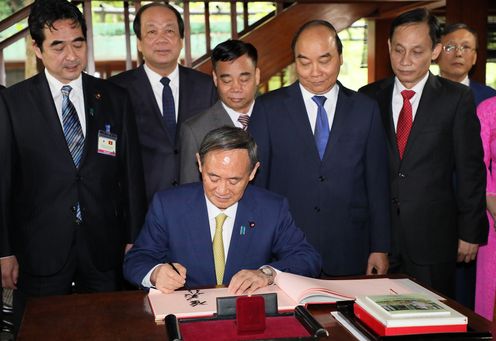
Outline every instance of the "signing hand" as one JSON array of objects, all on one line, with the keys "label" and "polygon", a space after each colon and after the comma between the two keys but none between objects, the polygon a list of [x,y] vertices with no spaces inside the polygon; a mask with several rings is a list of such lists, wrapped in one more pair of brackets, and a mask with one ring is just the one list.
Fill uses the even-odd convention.
[{"label": "signing hand", "polygon": [[186,273],[187,271],[185,267],[178,263],[173,263],[174,267],[179,271],[177,273],[170,264],[162,264],[156,267],[152,273],[150,279],[151,283],[159,290],[163,293],[170,293],[179,288],[184,287],[186,280]]}]

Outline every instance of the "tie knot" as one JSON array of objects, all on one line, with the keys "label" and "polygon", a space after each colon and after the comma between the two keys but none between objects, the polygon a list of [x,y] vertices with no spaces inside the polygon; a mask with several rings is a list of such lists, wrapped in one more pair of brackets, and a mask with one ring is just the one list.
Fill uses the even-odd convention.
[{"label": "tie knot", "polygon": [[248,125],[250,117],[248,114],[240,114],[238,118],[238,122],[239,122],[243,125],[243,129],[246,129]]},{"label": "tie knot", "polygon": [[409,100],[415,95],[415,91],[411,90],[403,90],[401,93],[402,96],[404,100]]},{"label": "tie knot", "polygon": [[165,86],[168,86],[170,82],[170,79],[168,77],[165,77],[161,78],[160,82]]},{"label": "tie knot", "polygon": [[316,96],[318,95],[314,96],[313,95],[312,99],[318,106],[323,107],[325,102],[326,102],[327,98],[324,96]]},{"label": "tie knot", "polygon": [[64,85],[61,89],[61,92],[63,96],[69,96],[70,92],[72,91],[72,87],[68,85]]},{"label": "tie knot", "polygon": [[227,215],[223,213],[219,213],[215,218],[216,222],[216,230],[222,229],[224,223],[227,217]]}]

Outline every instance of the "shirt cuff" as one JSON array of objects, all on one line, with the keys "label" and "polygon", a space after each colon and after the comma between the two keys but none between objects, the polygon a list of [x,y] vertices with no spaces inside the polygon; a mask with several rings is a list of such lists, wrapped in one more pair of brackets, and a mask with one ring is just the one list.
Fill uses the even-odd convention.
[{"label": "shirt cuff", "polygon": [[141,283],[142,286],[148,288],[155,288],[155,287],[151,282],[151,275],[156,268],[163,264],[158,264],[155,266],[146,274]]}]

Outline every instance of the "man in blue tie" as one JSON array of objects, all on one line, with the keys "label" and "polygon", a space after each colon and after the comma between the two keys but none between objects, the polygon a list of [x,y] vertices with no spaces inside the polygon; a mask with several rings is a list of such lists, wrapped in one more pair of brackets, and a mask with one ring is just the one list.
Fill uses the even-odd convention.
[{"label": "man in blue tie", "polygon": [[126,91],[109,82],[84,74],[87,53],[85,20],[77,7],[66,0],[39,0],[34,3],[28,20],[34,51],[45,67],[44,71],[3,91],[0,95],[0,153],[3,162],[0,172],[0,259],[3,287],[14,289],[14,310],[19,311],[23,306],[17,304],[17,298],[40,296],[68,294],[74,292],[97,292],[119,290],[122,276],[121,267],[125,250],[130,248],[142,225],[146,204],[142,166],[135,120]]},{"label": "man in blue tie", "polygon": [[292,44],[298,81],[289,86],[269,93],[257,98],[250,122],[249,129],[259,146],[261,166],[254,182],[287,197],[296,222],[306,234],[309,241],[323,256],[323,272],[330,276],[386,273],[388,266],[387,255],[390,245],[390,224],[386,142],[377,105],[373,100],[346,88],[337,81],[342,60],[342,44],[333,26],[325,21],[317,20],[306,23],[296,32]]}]

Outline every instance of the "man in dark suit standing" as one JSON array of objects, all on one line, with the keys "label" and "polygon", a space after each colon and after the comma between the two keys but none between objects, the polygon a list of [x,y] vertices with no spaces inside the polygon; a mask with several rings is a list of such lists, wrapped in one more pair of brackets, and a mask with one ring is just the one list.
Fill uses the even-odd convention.
[{"label": "man in dark suit standing", "polygon": [[430,74],[429,69],[432,60],[436,59],[442,48],[439,42],[439,27],[437,19],[427,9],[415,9],[399,16],[393,20],[388,43],[392,68],[396,76],[364,87],[360,90],[375,98],[381,107],[384,127],[389,140],[389,152],[392,205],[393,246],[390,258],[390,271],[405,273],[453,298],[456,260],[468,262],[475,258],[479,244],[487,239],[488,224],[485,212],[485,175],[482,146],[479,134],[480,126],[475,111],[473,95],[468,87]]},{"label": "man in dark suit standing", "polygon": [[257,66],[258,57],[256,48],[252,44],[237,40],[228,40],[217,45],[212,52],[211,58],[213,66],[213,79],[219,95],[219,101],[206,111],[196,115],[183,123],[180,132],[180,180],[181,184],[199,181],[200,175],[196,161],[196,156],[201,142],[205,135],[211,130],[225,125],[238,127],[246,130],[253,107],[256,93],[260,78],[260,71]]},{"label": "man in dark suit standing", "polygon": [[437,60],[439,67],[441,76],[450,80],[461,83],[471,88],[473,92],[476,106],[485,99],[496,96],[496,90],[483,84],[474,81],[469,78],[469,74],[476,62],[478,45],[477,38],[477,32],[465,24],[461,23],[457,23],[446,26],[441,37],[442,49]]},{"label": "man in dark suit standing", "polygon": [[386,273],[388,266],[387,256],[390,246],[390,223],[386,141],[380,119],[379,109],[375,101],[344,87],[337,79],[342,61],[342,44],[333,26],[325,21],[318,20],[309,22],[302,26],[293,39],[292,47],[299,81],[290,86],[269,93],[257,98],[250,122],[249,129],[259,146],[261,166],[255,181],[260,185],[287,197],[296,222],[306,234],[309,241],[323,255],[323,273],[331,276]]},{"label": "man in dark suit standing", "polygon": [[259,288],[273,283],[276,273],[273,269],[314,277],[320,274],[321,257],[307,241],[301,230],[296,227],[289,211],[287,200],[280,196],[249,184],[258,169],[257,147],[252,137],[244,130],[234,127],[222,127],[210,131],[205,137],[196,155],[202,177],[202,183],[193,183],[160,192],[153,198],[143,229],[134,246],[125,257],[124,272],[127,280],[147,288],[153,286],[167,294],[183,286],[193,287],[229,284],[230,291],[237,294],[250,293]]},{"label": "man in dark suit standing", "polygon": [[[146,203],[142,167],[134,115],[124,90],[110,83],[81,73],[87,64],[86,26],[83,16],[76,6],[64,0],[47,0],[34,2],[28,21],[36,56],[44,63],[45,71],[2,91],[0,95],[0,151],[3,163],[0,172],[0,255],[3,288],[12,288],[19,297],[68,294],[74,291],[81,292],[112,291],[119,288],[122,275],[122,261],[125,250],[130,248],[143,223]],[[14,303],[14,309],[23,309]]]},{"label": "man in dark suit standing", "polygon": [[[457,23],[446,26],[442,34],[441,39],[442,49],[437,60],[440,70],[440,75],[452,81],[461,83],[471,88],[474,96],[476,106],[484,100],[490,97],[496,96],[496,90],[482,83],[476,82],[469,78],[469,74],[476,62],[478,45],[477,38],[477,32],[465,24],[461,23]],[[475,298],[476,261],[472,261],[468,263],[458,263],[456,270],[456,292],[455,299],[459,302],[472,309],[474,308]]]},{"label": "man in dark suit standing", "polygon": [[184,120],[210,107],[217,101],[217,94],[211,77],[195,70],[178,65],[178,59],[183,45],[184,31],[184,23],[178,12],[172,5],[154,2],[141,7],[137,13],[133,25],[137,39],[139,51],[143,54],[145,64],[136,69],[125,72],[111,78],[112,81],[128,90],[136,117],[143,161],[147,197],[150,202],[155,192],[177,185],[179,181],[179,145],[176,137]]}]

